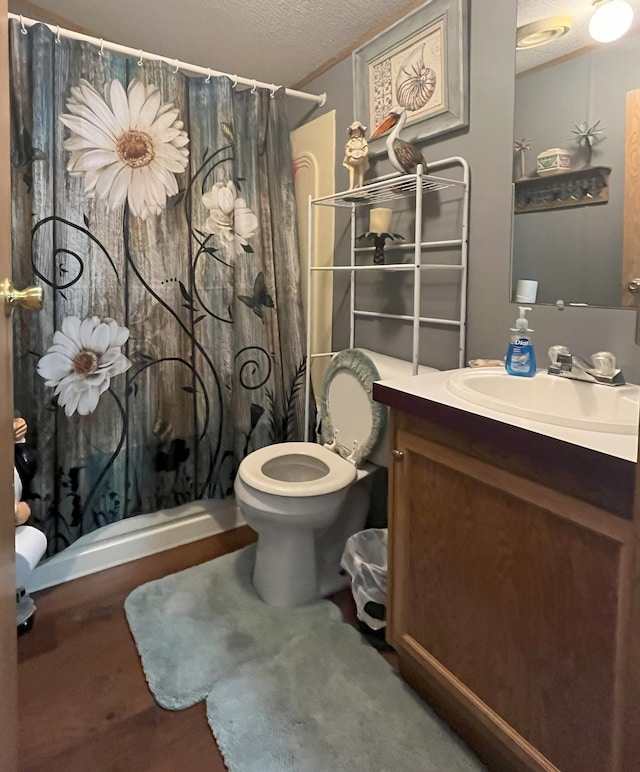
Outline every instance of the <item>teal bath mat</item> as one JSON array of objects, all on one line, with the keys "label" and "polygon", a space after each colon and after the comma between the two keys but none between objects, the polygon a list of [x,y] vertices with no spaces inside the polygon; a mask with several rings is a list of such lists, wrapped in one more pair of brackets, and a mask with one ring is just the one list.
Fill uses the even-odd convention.
[{"label": "teal bath mat", "polygon": [[477,759],[393,671],[386,661],[365,642],[354,628],[342,622],[337,606],[325,600],[299,609],[279,609],[263,604],[249,582],[256,548],[252,546],[226,556],[139,587],[126,600],[125,609],[151,691],[160,705],[170,709],[185,708],[206,697],[208,720],[230,772],[467,772],[485,769]]},{"label": "teal bath mat", "polygon": [[184,709],[204,699],[215,681],[235,669],[245,661],[266,658],[279,651],[284,642],[321,624],[342,618],[339,609],[330,601],[323,601],[297,609],[279,609],[267,606],[257,595],[251,583],[255,554],[255,544],[238,551],[138,587],[125,600],[126,616],[138,650],[149,687],[159,705],[170,710]]}]

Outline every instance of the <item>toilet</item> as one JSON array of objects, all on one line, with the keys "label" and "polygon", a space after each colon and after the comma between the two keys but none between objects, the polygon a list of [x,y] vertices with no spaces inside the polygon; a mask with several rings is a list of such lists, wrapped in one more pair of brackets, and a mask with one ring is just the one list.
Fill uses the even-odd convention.
[{"label": "toilet", "polygon": [[372,400],[373,382],[381,377],[392,377],[411,374],[411,364],[359,349],[348,349],[337,354],[331,361],[324,380],[319,408],[322,433],[322,443],[302,442],[277,443],[252,452],[240,463],[235,482],[236,500],[245,520],[258,534],[253,584],[262,599],[273,606],[298,606],[348,586],[350,579],[340,571],[340,561],[347,538],[364,528],[369,508],[372,474],[378,467],[370,459],[386,466],[388,451],[386,437],[387,408]]}]

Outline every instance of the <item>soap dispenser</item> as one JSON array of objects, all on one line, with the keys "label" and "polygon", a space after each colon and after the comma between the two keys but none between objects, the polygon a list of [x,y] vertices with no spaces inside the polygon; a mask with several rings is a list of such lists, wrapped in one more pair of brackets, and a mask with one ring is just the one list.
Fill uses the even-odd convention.
[{"label": "soap dispenser", "polygon": [[516,326],[510,330],[511,334],[505,364],[505,368],[510,375],[529,377],[534,376],[536,371],[535,354],[530,334],[533,330],[529,329],[527,320],[524,312],[531,311],[531,307],[519,307],[520,316],[516,321]]}]

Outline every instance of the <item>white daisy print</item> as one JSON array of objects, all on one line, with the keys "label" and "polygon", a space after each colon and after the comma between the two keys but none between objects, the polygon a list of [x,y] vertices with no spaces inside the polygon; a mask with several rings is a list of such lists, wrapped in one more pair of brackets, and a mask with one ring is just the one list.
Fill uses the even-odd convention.
[{"label": "white daisy print", "polygon": [[129,330],[109,318],[88,317],[82,320],[71,315],[63,320],[62,329],[55,332],[52,345],[38,362],[37,372],[44,379],[46,387],[55,387],[54,393],[67,416],[72,416],[76,411],[81,415],[87,415],[95,411],[100,397],[109,387],[111,378],[128,370],[131,364],[120,350],[129,337]]},{"label": "white daisy print", "polygon": [[209,210],[209,215],[204,225],[204,231],[218,236],[229,246],[233,245],[235,253],[240,254],[244,251],[252,251],[248,244],[248,239],[252,237],[258,226],[258,217],[248,208],[244,199],[238,197],[235,185],[232,181],[215,183],[210,192],[206,193],[202,196],[203,203]]},{"label": "white daisy print", "polygon": [[60,121],[72,132],[63,145],[71,153],[67,168],[72,175],[84,175],[84,191],[88,196],[105,202],[109,210],[115,210],[128,201],[132,214],[142,219],[162,213],[166,205],[166,198],[178,193],[176,175],[184,172],[188,162],[188,137],[178,116],[180,111],[171,103],[163,103],[158,88],[151,84],[146,86],[138,79],[132,80],[126,92],[119,80],[113,80],[105,86],[105,99],[87,81],[81,78],[79,86],[71,89],[72,96],[67,102],[68,114],[60,115]]}]

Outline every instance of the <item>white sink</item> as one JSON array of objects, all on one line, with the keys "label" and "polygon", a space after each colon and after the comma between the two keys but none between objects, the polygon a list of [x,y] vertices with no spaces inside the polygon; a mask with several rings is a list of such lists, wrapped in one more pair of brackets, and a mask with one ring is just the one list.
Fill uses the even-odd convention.
[{"label": "white sink", "polygon": [[612,387],[587,383],[550,375],[539,370],[533,378],[510,376],[503,368],[460,369],[451,374],[447,382],[447,389],[456,396],[499,412],[566,427],[619,434],[635,434],[638,429],[638,419],[640,399],[640,387],[630,384]]}]

